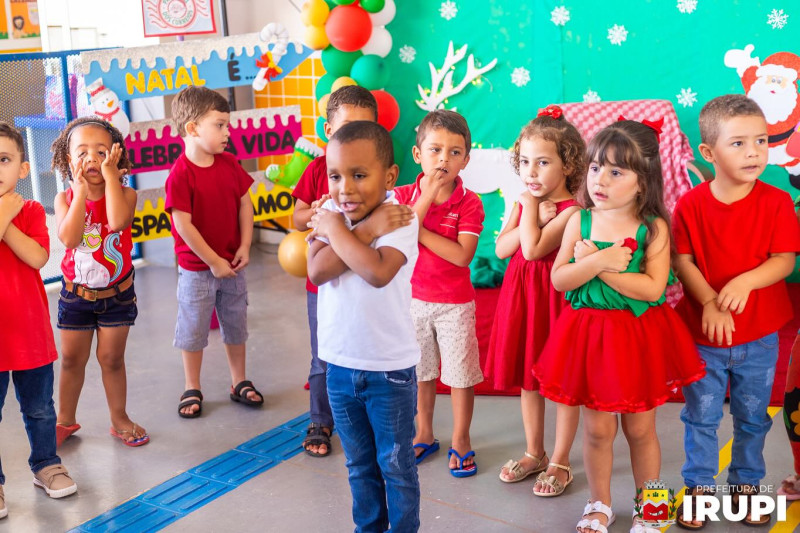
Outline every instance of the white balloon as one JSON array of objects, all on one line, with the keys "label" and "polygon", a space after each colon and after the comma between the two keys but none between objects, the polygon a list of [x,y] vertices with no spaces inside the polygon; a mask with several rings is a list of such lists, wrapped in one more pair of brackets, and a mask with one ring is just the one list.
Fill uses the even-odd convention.
[{"label": "white balloon", "polygon": [[373,27],[371,37],[361,50],[365,55],[372,54],[382,57],[386,57],[391,51],[393,43],[391,34],[383,27]]},{"label": "white balloon", "polygon": [[385,25],[392,21],[396,14],[396,8],[394,0],[385,0],[384,8],[379,12],[369,15],[372,21],[373,26],[377,28]]}]

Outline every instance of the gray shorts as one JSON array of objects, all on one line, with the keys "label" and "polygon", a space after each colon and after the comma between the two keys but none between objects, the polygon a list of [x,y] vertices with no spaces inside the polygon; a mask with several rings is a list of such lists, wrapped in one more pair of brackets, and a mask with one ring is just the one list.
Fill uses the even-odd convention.
[{"label": "gray shorts", "polygon": [[247,325],[247,289],[244,269],[235,278],[218,279],[214,277],[210,270],[195,272],[179,267],[177,292],[178,310],[174,347],[187,351],[200,351],[208,345],[208,337],[212,312],[215,308],[218,316],[223,342],[228,345],[244,344],[248,338]]}]

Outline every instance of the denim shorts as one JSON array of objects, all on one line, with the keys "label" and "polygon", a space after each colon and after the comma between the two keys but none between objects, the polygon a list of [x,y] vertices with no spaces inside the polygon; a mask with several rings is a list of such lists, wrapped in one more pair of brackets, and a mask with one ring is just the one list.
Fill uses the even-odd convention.
[{"label": "denim shorts", "polygon": [[63,281],[59,299],[57,327],[63,330],[93,330],[103,327],[118,327],[133,326],[138,313],[134,283],[127,289],[114,296],[97,300],[93,302],[84,299],[65,289]]},{"label": "denim shorts", "polygon": [[247,289],[245,275],[245,270],[239,271],[236,277],[219,279],[214,277],[210,270],[202,271],[190,271],[179,267],[177,292],[178,312],[175,336],[173,346],[182,350],[193,352],[202,350],[207,346],[212,312],[216,309],[221,331],[223,343],[229,345],[245,344],[248,336],[247,325]]}]

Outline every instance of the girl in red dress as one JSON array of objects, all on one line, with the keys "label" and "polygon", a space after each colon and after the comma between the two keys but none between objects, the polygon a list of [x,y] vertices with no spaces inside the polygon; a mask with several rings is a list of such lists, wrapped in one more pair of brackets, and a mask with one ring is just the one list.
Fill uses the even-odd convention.
[{"label": "girl in red dress", "polygon": [[[584,406],[584,463],[592,497],[577,528],[580,533],[605,533],[614,516],[610,508],[613,443],[618,427],[618,413],[629,447],[636,488],[644,488],[644,482],[660,478],[661,453],[655,427],[655,407],[665,402],[672,390],[702,378],[705,371],[687,327],[665,300],[665,290],[670,276],[670,240],[669,217],[663,202],[663,186],[658,141],[661,126],[622,119],[598,133],[588,145],[588,175],[577,196],[586,209],[572,215],[567,223],[562,244],[553,266],[552,283],[557,290],[564,291],[569,304],[560,316],[534,369],[541,395],[559,403]],[[632,532],[658,531],[642,523],[641,516],[634,516]]]},{"label": "girl in red dress", "polygon": [[555,451],[549,462],[544,449],[544,398],[538,394],[538,382],[532,374],[533,365],[544,346],[552,324],[567,303],[562,294],[552,288],[550,273],[567,221],[578,209],[573,194],[585,172],[585,144],[576,128],[565,120],[558,106],[549,106],[524,128],[514,146],[513,165],[527,187],[496,242],[496,254],[501,258],[512,256],[504,277],[492,331],[485,373],[492,377],[496,390],[509,390],[521,387],[522,418],[526,440],[526,451],[519,461],[509,460],[501,469],[500,480],[508,483],[520,481],[532,474],[540,473],[534,486],[534,494],[541,496],[558,496],[572,480],[569,454],[578,424],[579,412],[577,408],[564,405],[559,407],[557,415]]}]

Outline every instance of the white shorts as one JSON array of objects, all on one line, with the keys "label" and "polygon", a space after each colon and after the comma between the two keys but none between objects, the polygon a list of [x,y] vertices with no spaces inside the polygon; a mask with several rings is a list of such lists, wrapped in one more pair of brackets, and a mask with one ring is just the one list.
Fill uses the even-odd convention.
[{"label": "white shorts", "polygon": [[412,298],[411,313],[422,358],[416,368],[418,381],[431,381],[439,377],[441,363],[441,380],[443,384],[455,388],[468,388],[483,381],[476,331],[475,306],[474,301],[463,304],[448,304],[427,302]]}]

